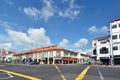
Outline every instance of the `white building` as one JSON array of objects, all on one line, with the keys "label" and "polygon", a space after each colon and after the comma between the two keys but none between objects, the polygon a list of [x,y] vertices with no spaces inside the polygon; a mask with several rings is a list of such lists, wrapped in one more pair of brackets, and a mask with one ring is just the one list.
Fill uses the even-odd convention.
[{"label": "white building", "polygon": [[92,47],[93,49],[93,56],[96,61],[99,61],[103,64],[109,64],[110,56],[110,47],[109,36],[105,36],[103,37],[98,37],[93,39]]},{"label": "white building", "polygon": [[92,43],[93,51],[93,56],[95,60],[96,58],[96,61],[99,61],[104,64],[109,64],[109,63],[113,64],[111,63],[116,64],[120,64],[120,18],[119,18],[117,19],[116,19],[110,22],[110,36],[98,37],[93,39]]},{"label": "white building", "polygon": [[89,61],[90,61],[90,59],[91,55],[85,52],[78,52],[78,56],[77,54],[78,59],[78,63],[83,64],[84,64]]},{"label": "white building", "polygon": [[110,33],[111,47],[111,57],[113,57],[113,60],[115,64],[120,64],[120,18],[118,18],[116,19],[112,21],[111,20],[110,27]]}]

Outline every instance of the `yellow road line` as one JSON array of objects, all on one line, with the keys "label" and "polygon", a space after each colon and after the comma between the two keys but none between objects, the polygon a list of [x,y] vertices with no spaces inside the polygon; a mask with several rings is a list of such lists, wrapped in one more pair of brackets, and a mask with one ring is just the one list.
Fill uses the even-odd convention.
[{"label": "yellow road line", "polygon": [[63,75],[57,65],[55,65],[55,67],[57,70],[61,75],[62,80],[66,80],[65,76]]},{"label": "yellow road line", "polygon": [[4,70],[0,70],[2,72],[10,73],[11,74],[22,77],[32,80],[41,80],[41,79],[33,77],[26,75],[18,73],[17,73],[10,71]]},{"label": "yellow road line", "polygon": [[78,75],[75,80],[82,80],[84,78],[90,67],[89,65],[88,67],[87,67],[83,70],[81,74]]},{"label": "yellow road line", "polygon": [[61,75],[62,79],[65,80],[67,79],[65,77],[62,73]]}]

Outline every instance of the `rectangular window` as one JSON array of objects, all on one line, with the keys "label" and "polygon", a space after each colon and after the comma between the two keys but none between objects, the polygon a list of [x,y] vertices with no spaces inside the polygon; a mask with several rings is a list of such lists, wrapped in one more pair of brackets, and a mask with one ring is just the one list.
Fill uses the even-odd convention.
[{"label": "rectangular window", "polygon": [[117,25],[113,25],[112,28],[112,29],[117,28]]},{"label": "rectangular window", "polygon": [[112,38],[113,39],[117,39],[117,35],[113,35]]},{"label": "rectangular window", "polygon": [[103,44],[106,44],[108,42],[104,41],[99,43]]},{"label": "rectangular window", "polygon": [[118,46],[113,46],[113,50],[118,50]]},{"label": "rectangular window", "polygon": [[120,28],[120,23],[119,26]]}]

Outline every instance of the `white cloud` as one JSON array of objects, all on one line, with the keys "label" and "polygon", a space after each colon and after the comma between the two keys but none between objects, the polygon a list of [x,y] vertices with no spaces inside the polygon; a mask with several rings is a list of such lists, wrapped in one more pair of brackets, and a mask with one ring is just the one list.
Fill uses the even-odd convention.
[{"label": "white cloud", "polygon": [[38,46],[44,46],[52,44],[50,42],[50,40],[48,36],[46,36],[45,31],[45,29],[44,28],[36,29],[29,28],[27,32],[29,33],[24,33],[19,31],[19,32],[11,30],[8,30],[8,34],[14,42],[18,45],[26,45],[24,46],[28,45],[35,44],[37,43]]},{"label": "white cloud", "polygon": [[108,28],[107,26],[103,26],[101,29],[102,32],[106,32],[107,33],[109,29]]},{"label": "white cloud", "polygon": [[[11,40],[8,35],[2,34],[0,34],[0,42],[10,42]],[[9,39],[8,40],[8,38],[9,38]]]},{"label": "white cloud", "polygon": [[[71,19],[73,19],[77,16],[79,15],[80,11],[80,5],[79,7],[76,3],[75,5],[75,0],[70,0],[72,1],[66,0],[59,1],[63,3],[63,6],[66,8],[62,9],[60,8],[55,1],[51,0],[41,0],[44,5],[44,7],[43,5],[40,9],[33,7],[28,7],[23,9],[24,13],[29,16],[34,18],[36,20],[41,19],[45,19],[43,20],[48,21],[48,19],[49,19],[55,15],[55,14],[60,16],[63,17]],[[70,7],[66,7],[65,4],[68,4],[69,6]]]},{"label": "white cloud", "polygon": [[41,13],[41,18],[45,19],[46,22],[50,17],[54,16],[55,9],[52,5],[52,0],[43,0],[43,1],[45,4],[46,5],[42,8]]},{"label": "white cloud", "polygon": [[0,34],[0,39],[2,40],[0,40],[2,43],[6,43],[11,42],[13,44],[15,45],[13,46],[19,46],[19,47],[24,45],[24,47],[30,48],[37,45],[37,46],[41,47],[42,46],[46,46],[51,44],[50,39],[46,34],[46,30],[43,28],[33,29],[35,28],[30,28],[24,33],[21,31],[14,30],[20,25],[18,25],[11,23],[10,23],[6,21],[0,21],[0,29],[4,30],[5,29],[7,33],[8,34]]},{"label": "white cloud", "polygon": [[14,4],[12,0],[5,0],[6,3],[10,5],[13,5]]},{"label": "white cloud", "polygon": [[68,1],[69,0],[61,0],[63,4],[64,3]]},{"label": "white cloud", "polygon": [[13,47],[12,43],[3,43],[0,45],[0,49],[10,50],[14,50],[16,48],[14,47]]},{"label": "white cloud", "polygon": [[6,21],[0,21],[0,27],[7,29],[12,28],[13,24],[10,23]]},{"label": "white cloud", "polygon": [[8,34],[13,40],[13,42],[14,40],[16,44],[20,45],[24,45],[32,43],[32,41],[27,35],[27,34],[19,31],[19,32],[11,30],[8,30]]},{"label": "white cloud", "polygon": [[75,43],[74,44],[75,47],[78,48],[83,48],[87,46],[88,44],[88,39],[84,38],[81,39]]},{"label": "white cloud", "polygon": [[59,46],[65,48],[69,47],[68,46],[69,40],[65,39],[63,39],[60,43],[59,41]]},{"label": "white cloud", "polygon": [[30,16],[37,20],[40,19],[44,19],[46,21],[53,16],[54,16],[55,10],[53,9],[55,9],[52,4],[52,0],[43,0],[42,2],[46,5],[44,6],[43,6],[41,10],[34,7],[32,7],[24,8],[23,11],[24,11],[26,15]]},{"label": "white cloud", "polygon": [[94,33],[98,32],[98,31],[96,27],[97,26],[93,26],[88,29],[88,30],[91,34]]},{"label": "white cloud", "polygon": [[33,7],[27,7],[29,8],[24,8],[23,10],[26,14],[27,15],[32,17],[37,20],[39,19],[40,15],[41,14],[39,10]]},{"label": "white cloud", "polygon": [[20,29],[18,28],[22,27],[17,24],[6,21],[4,21],[0,20],[0,29],[3,29],[3,32],[5,29],[5,31],[9,29]]},{"label": "white cloud", "polygon": [[31,39],[35,42],[36,41],[38,45],[43,46],[52,44],[50,43],[50,39],[46,34],[46,32],[44,28],[36,29],[29,28],[28,31],[28,32],[30,39]]},{"label": "white cloud", "polygon": [[[69,5],[70,6],[63,11],[61,10],[60,9],[59,14],[60,16],[68,18],[73,19],[80,13],[80,6],[79,6],[75,4],[75,0],[70,0],[72,1],[68,1]],[[66,2],[68,0],[63,0],[63,2]]]},{"label": "white cloud", "polygon": [[108,31],[108,27],[106,26],[100,27],[102,28],[97,28],[96,26],[92,26],[88,28],[88,30],[91,34],[96,33],[107,33]]}]

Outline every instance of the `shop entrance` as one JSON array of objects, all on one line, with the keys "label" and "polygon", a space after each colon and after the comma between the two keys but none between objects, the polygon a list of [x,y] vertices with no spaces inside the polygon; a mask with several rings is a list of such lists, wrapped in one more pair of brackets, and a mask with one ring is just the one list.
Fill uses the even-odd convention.
[{"label": "shop entrance", "polygon": [[120,59],[114,59],[114,64],[116,65],[120,65]]},{"label": "shop entrance", "polygon": [[109,65],[109,61],[111,60],[107,57],[103,58],[100,58],[100,61],[102,65]]}]

